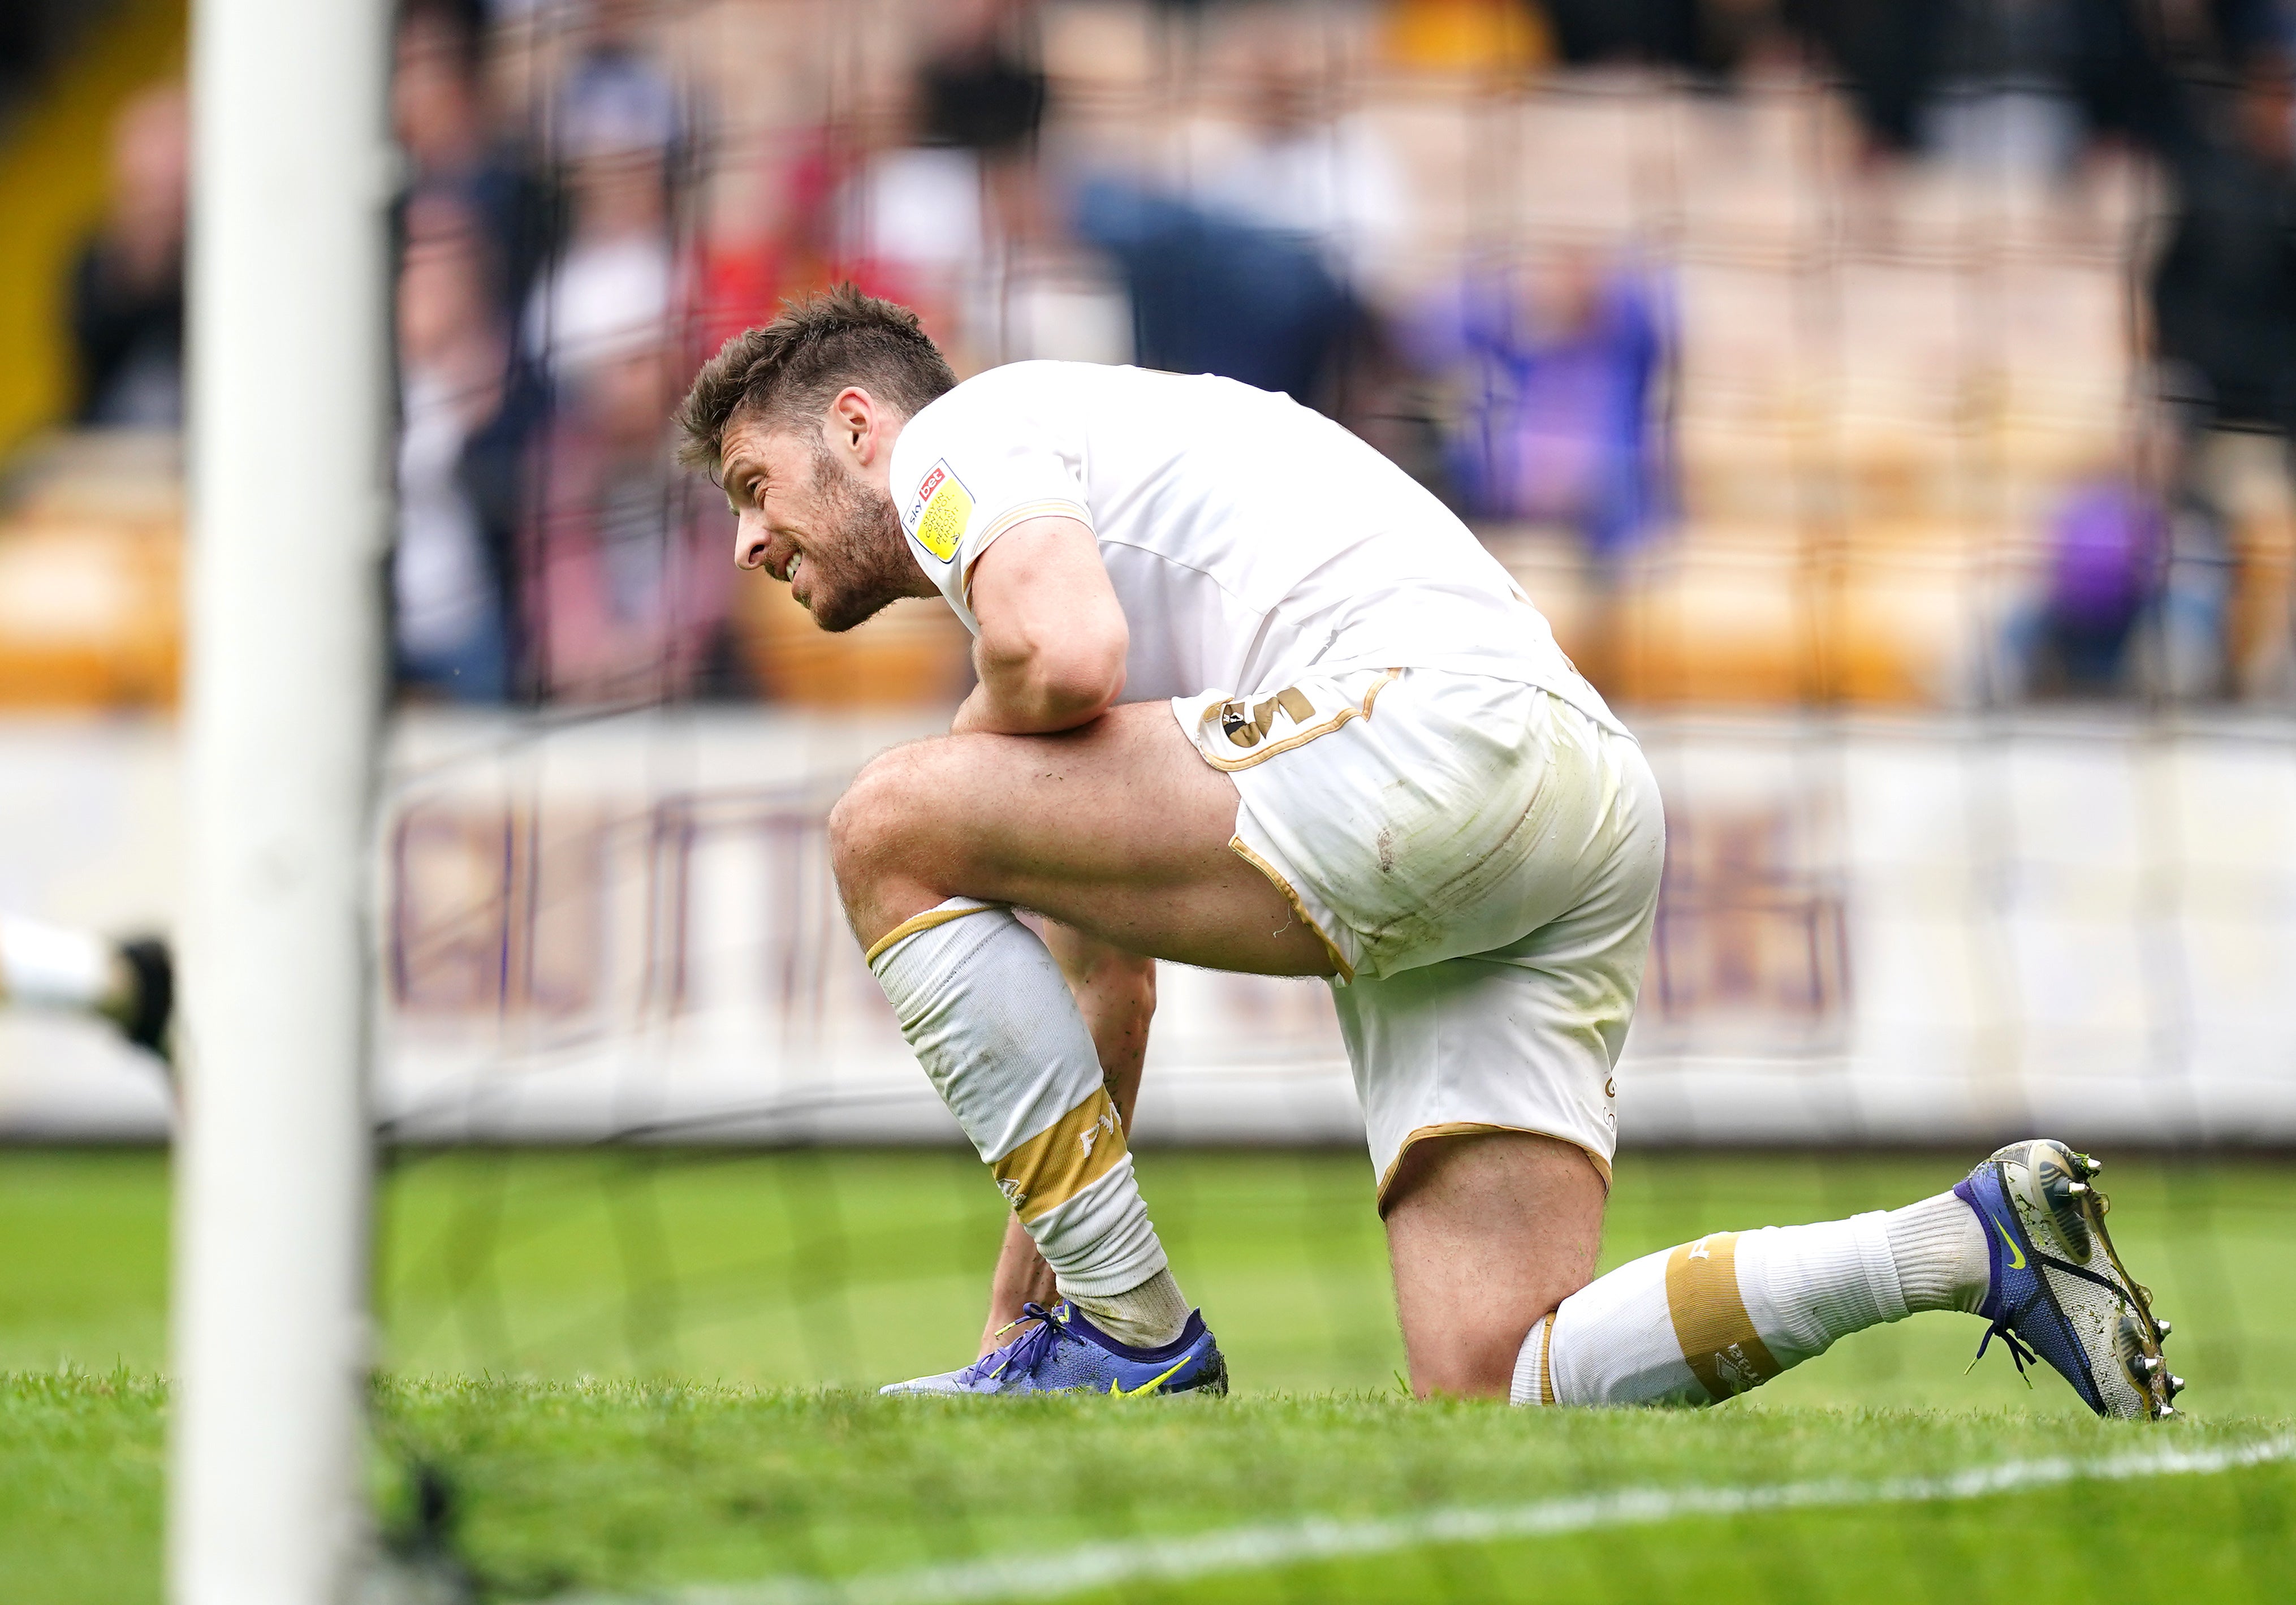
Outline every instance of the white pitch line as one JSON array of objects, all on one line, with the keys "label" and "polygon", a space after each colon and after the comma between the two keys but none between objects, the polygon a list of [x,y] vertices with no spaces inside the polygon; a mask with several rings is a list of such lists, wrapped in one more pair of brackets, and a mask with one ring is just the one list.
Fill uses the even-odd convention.
[{"label": "white pitch line", "polygon": [[1044,1555],[995,1558],[830,1581],[788,1576],[745,1585],[696,1585],[644,1597],[589,1593],[561,1597],[552,1605],[963,1605],[1023,1597],[1035,1601],[1146,1581],[1172,1583],[1299,1563],[1390,1553],[1431,1545],[1529,1538],[1660,1523],[1685,1517],[1726,1517],[1792,1510],[1963,1501],[2081,1481],[2210,1474],[2296,1458],[2296,1435],[2213,1449],[2155,1448],[2087,1462],[2058,1458],[2005,1462],[1935,1477],[1861,1481],[1837,1478],[1748,1487],[1645,1487],[1496,1508],[1452,1507],[1395,1520],[1312,1518],[1169,1537],[1090,1544]]}]

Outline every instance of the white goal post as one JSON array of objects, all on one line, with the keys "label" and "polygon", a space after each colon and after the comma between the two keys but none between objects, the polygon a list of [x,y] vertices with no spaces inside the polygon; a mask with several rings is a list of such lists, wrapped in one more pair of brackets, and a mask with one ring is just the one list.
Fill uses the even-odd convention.
[{"label": "white goal post", "polygon": [[365,1531],[359,1465],[360,1390],[369,1347],[365,1315],[371,1126],[365,1107],[367,837],[383,678],[379,578],[388,512],[387,220],[393,171],[385,119],[389,0],[195,0],[193,20],[193,213],[190,270],[192,552],[185,728],[188,764],[187,1069],[176,1147],[168,1590],[176,1605],[335,1605],[352,1588]]}]

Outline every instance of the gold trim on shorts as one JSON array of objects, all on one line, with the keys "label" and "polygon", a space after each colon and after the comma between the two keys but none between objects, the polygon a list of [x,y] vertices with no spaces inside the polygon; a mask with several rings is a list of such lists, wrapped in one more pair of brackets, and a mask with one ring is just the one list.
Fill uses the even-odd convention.
[{"label": "gold trim on shorts", "polygon": [[1338,946],[1308,913],[1297,892],[1275,866],[1250,848],[1238,835],[1230,839],[1229,849],[1261,873],[1286,900],[1297,919],[1318,938],[1343,982],[1353,982],[1355,972]]},{"label": "gold trim on shorts", "polygon": [[[1390,667],[1368,690],[1359,706],[1344,706],[1323,723],[1300,730],[1284,739],[1239,759],[1215,757],[1199,741],[1198,752],[1210,766],[1225,772],[1242,771],[1336,730],[1354,717],[1368,718],[1380,691],[1404,671]],[[1232,698],[1216,706],[1250,711],[1250,721],[1262,737],[1273,725],[1274,714],[1280,709],[1298,720],[1302,708],[1312,713],[1314,706],[1294,687],[1290,687],[1262,699]]]},{"label": "gold trim on shorts", "polygon": [[1552,1372],[1552,1339],[1557,1312],[1551,1312],[1544,1318],[1540,1353],[1540,1403],[1544,1405],[1554,1405],[1557,1402]]},{"label": "gold trim on shorts", "polygon": [[939,906],[926,910],[901,922],[866,950],[864,963],[873,967],[879,956],[906,938],[972,913],[993,911],[1005,906],[998,904],[982,904],[956,909]]},{"label": "gold trim on shorts", "polygon": [[993,1163],[992,1175],[1023,1224],[1034,1222],[1068,1201],[1110,1172],[1128,1152],[1127,1139],[1116,1109],[1104,1086],[1095,1088],[1083,1102]]},{"label": "gold trim on shorts", "polygon": [[1607,1193],[1611,1185],[1612,1173],[1610,1162],[1595,1151],[1570,1138],[1532,1127],[1486,1122],[1454,1121],[1417,1127],[1407,1134],[1381,1177],[1375,1193],[1376,1207],[1382,1216],[1387,1209],[1387,1194],[1404,1158],[1414,1144],[1425,1139],[1457,1135],[1509,1134],[1538,1135],[1565,1143],[1579,1151],[1597,1173]]},{"label": "gold trim on shorts", "polygon": [[1666,1288],[1669,1312],[1683,1357],[1712,1401],[1719,1402],[1752,1388],[1779,1374],[1781,1368],[1756,1331],[1743,1300],[1734,1268],[1735,1232],[1718,1232],[1675,1248],[1666,1266]]}]

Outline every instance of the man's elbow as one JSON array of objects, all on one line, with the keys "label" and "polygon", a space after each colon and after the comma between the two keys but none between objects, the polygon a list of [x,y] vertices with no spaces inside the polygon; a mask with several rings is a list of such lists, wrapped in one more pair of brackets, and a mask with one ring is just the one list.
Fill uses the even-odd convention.
[{"label": "man's elbow", "polygon": [[1126,672],[1123,656],[1077,655],[1046,666],[1039,693],[1045,709],[1071,727],[1099,717],[1116,702],[1125,686]]},{"label": "man's elbow", "polygon": [[1088,639],[1064,643],[1064,650],[1038,653],[1034,667],[1037,704],[1044,714],[1060,728],[1074,727],[1096,717],[1117,701],[1125,685],[1127,640],[1119,639]]}]

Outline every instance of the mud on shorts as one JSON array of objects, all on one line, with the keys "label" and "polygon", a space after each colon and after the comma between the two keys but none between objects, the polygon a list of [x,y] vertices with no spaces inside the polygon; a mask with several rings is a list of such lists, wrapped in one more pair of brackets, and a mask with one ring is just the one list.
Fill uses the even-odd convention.
[{"label": "mud on shorts", "polygon": [[1519,1130],[1558,1138],[1582,1148],[1608,1183],[1616,1133],[1614,1070],[1636,1004],[1651,935],[1665,848],[1657,784],[1638,745],[1549,692],[1528,684],[1435,669],[1355,670],[1240,698],[1223,692],[1173,700],[1173,713],[1206,762],[1231,775],[1242,795],[1231,848],[1266,875],[1331,951],[1336,1009],[1363,1109],[1382,1210],[1401,1155],[1419,1139],[1459,1134]]}]

